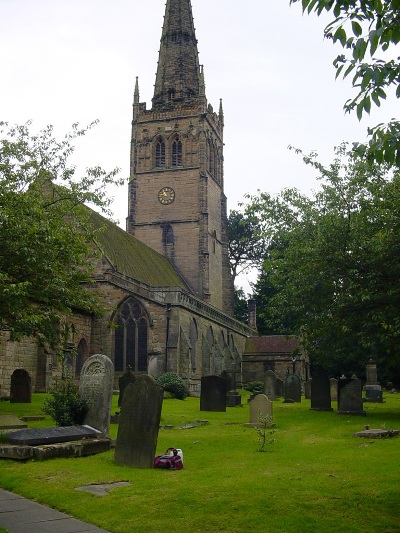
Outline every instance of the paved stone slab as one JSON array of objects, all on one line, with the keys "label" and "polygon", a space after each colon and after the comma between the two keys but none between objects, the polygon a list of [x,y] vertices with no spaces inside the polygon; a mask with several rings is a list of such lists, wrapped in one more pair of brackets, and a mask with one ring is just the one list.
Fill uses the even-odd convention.
[{"label": "paved stone slab", "polygon": [[21,419],[14,415],[0,415],[0,430],[9,429],[21,429],[26,428],[28,427],[26,423],[21,420]]},{"label": "paved stone slab", "polygon": [[28,500],[16,494],[0,489],[0,527],[5,528],[12,533],[110,533],[105,530],[84,522],[78,520],[66,514],[47,507],[38,503]]},{"label": "paved stone slab", "polygon": [[28,445],[32,446],[44,444],[52,444],[78,440],[85,438],[95,438],[101,435],[101,432],[89,426],[66,426],[64,427],[29,429],[14,432],[8,436],[9,443],[21,445]]},{"label": "paved stone slab", "polygon": [[75,490],[86,492],[99,496],[105,496],[113,489],[120,487],[130,486],[132,482],[124,481],[109,483],[97,484],[93,484],[76,488]]}]

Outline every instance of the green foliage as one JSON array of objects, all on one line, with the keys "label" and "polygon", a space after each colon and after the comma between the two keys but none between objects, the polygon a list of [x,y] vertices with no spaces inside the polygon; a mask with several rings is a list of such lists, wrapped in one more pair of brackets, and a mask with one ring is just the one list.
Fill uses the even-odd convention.
[{"label": "green foliage", "polygon": [[239,288],[235,286],[234,291],[234,317],[238,320],[244,323],[248,323],[248,300],[242,288]]},{"label": "green foliage", "polygon": [[277,439],[273,438],[266,438],[270,435],[273,435],[276,430],[274,429],[270,429],[274,426],[273,417],[270,415],[264,415],[259,411],[258,419],[260,426],[254,428],[257,433],[259,437],[260,445],[259,452],[265,452],[266,445],[270,445],[275,443]]},{"label": "green foliage", "polygon": [[[388,89],[393,88],[396,97],[400,98],[400,58],[388,59],[386,53],[390,48],[400,43],[400,5],[398,0],[290,0],[291,4],[301,1],[303,12],[309,13],[314,12],[319,16],[324,12],[332,12],[334,17],[325,28],[325,37],[342,46],[346,53],[338,55],[334,62],[336,77],[353,75],[352,85],[357,91],[357,95],[345,103],[344,109],[348,112],[355,111],[359,121],[365,112],[370,113],[372,103],[379,107],[386,98]],[[368,130],[370,138],[368,145],[355,143],[355,152],[359,155],[366,155],[371,159],[379,162],[383,161],[390,165],[400,165],[400,123],[393,119],[388,125],[381,124]],[[365,60],[367,53],[370,57],[369,61]],[[378,52],[383,55],[377,58]]]},{"label": "green foliage", "polygon": [[263,392],[264,390],[264,383],[261,381],[252,381],[247,383],[242,387],[246,390],[252,392]]},{"label": "green foliage", "polygon": [[91,281],[91,264],[88,252],[93,249],[93,239],[96,233],[89,220],[90,211],[83,206],[89,203],[108,213],[110,200],[107,195],[108,184],[115,183],[116,170],[108,173],[98,167],[87,169],[84,176],[75,177],[75,167],[67,165],[73,150],[72,141],[85,134],[86,130],[79,130],[77,124],[62,141],[56,141],[51,126],[36,134],[30,132],[30,123],[13,127],[1,121],[0,126],[0,251],[0,329],[10,331],[12,340],[19,340],[25,335],[37,337],[40,342],[55,347],[62,343],[64,317],[71,315],[74,308],[99,314],[102,310],[94,293],[86,287],[86,282]]},{"label": "green foliage", "polygon": [[188,395],[188,389],[184,381],[181,377],[176,374],[172,372],[167,372],[156,379],[156,382],[166,391],[170,393],[177,399],[184,400]]},{"label": "green foliage", "polygon": [[317,162],[314,154],[304,157],[305,162],[320,171],[321,189],[311,198],[301,195],[295,190],[285,190],[275,199],[260,194],[253,202],[268,218],[270,227],[274,230],[273,240],[263,264],[263,276],[268,282],[269,293],[264,297],[264,284],[257,284],[256,289],[260,312],[290,325],[291,333],[301,336],[306,349],[314,363],[321,363],[332,376],[344,372],[363,372],[368,358],[373,355],[387,380],[398,371],[400,364],[398,353],[400,338],[400,321],[398,311],[400,307],[400,225],[400,172],[389,175],[387,165],[372,165],[367,161],[353,157],[344,144],[337,149],[337,159],[326,169]]},{"label": "green foliage", "polygon": [[79,425],[83,424],[84,420],[89,408],[88,402],[79,396],[78,388],[70,377],[60,381],[56,381],[52,391],[52,398],[45,398],[43,405],[43,411],[50,416],[58,426],[64,426]]}]

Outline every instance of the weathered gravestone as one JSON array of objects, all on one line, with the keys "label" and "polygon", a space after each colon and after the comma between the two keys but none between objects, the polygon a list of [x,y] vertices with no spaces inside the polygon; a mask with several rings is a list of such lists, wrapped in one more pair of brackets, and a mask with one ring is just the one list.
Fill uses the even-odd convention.
[{"label": "weathered gravestone", "polygon": [[271,400],[275,400],[277,397],[277,377],[275,373],[271,370],[269,370],[265,372],[264,377],[264,394]]},{"label": "weathered gravestone", "polygon": [[276,384],[276,391],[277,397],[283,397],[284,395],[284,382],[282,379],[278,378],[277,377]]},{"label": "weathered gravestone", "polygon": [[152,468],[156,451],[163,399],[163,388],[158,385],[153,378],[147,375],[140,375],[133,383],[127,385],[122,403],[115,452],[115,460],[118,464],[138,468]]},{"label": "weathered gravestone", "polygon": [[341,378],[338,382],[338,407],[337,414],[354,415],[360,415],[364,416],[367,414],[363,411],[362,392],[361,380],[350,378],[352,379]]},{"label": "weathered gravestone", "polygon": [[121,407],[123,398],[124,392],[126,388],[129,383],[134,383],[136,378],[136,377],[131,368],[129,366],[127,371],[120,377],[118,381],[119,383],[119,391],[118,406]]},{"label": "weathered gravestone", "polygon": [[219,376],[203,376],[201,380],[200,411],[207,411],[226,412],[227,385],[227,381],[223,378]]},{"label": "weathered gravestone", "polygon": [[311,399],[312,382],[312,378],[311,378],[307,380],[304,385],[304,393],[305,399]]},{"label": "weathered gravestone", "polygon": [[100,431],[106,436],[108,436],[111,412],[111,405],[113,393],[114,368],[112,362],[107,356],[101,354],[97,354],[88,358],[84,364],[81,372],[79,388],[79,392],[80,396],[88,401],[89,405],[89,409],[84,421],[84,424],[88,425]]},{"label": "weathered gravestone", "polygon": [[292,403],[290,402],[301,403],[301,380],[299,376],[295,374],[289,374],[285,380],[284,399],[284,403]]},{"label": "weathered gravestone", "polygon": [[335,378],[330,378],[330,389],[331,401],[337,401],[338,397],[338,380]]},{"label": "weathered gravestone", "polygon": [[272,401],[270,401],[266,395],[262,394],[258,394],[254,399],[249,402],[250,412],[250,422],[245,424],[245,426],[252,427],[260,427],[264,426],[264,423],[260,421],[260,418],[266,416],[270,416],[272,420]]},{"label": "weathered gravestone", "polygon": [[368,402],[383,403],[383,395],[381,386],[377,379],[377,366],[374,360],[370,359],[367,363],[366,368],[366,383],[364,387],[365,395],[364,401]]},{"label": "weathered gravestone", "polygon": [[329,379],[327,375],[320,369],[316,371],[314,376],[311,382],[311,410],[328,411],[332,411],[331,402],[331,384]]},{"label": "weathered gravestone", "polygon": [[32,403],[32,389],[31,378],[29,374],[26,370],[22,369],[16,369],[11,376],[10,397],[10,403]]}]

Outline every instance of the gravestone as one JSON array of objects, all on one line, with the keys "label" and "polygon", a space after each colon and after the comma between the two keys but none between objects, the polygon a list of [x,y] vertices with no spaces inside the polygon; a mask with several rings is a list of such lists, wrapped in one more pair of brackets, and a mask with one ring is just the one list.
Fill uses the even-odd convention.
[{"label": "gravestone", "polygon": [[203,376],[201,380],[200,410],[205,411],[226,412],[227,394],[227,382],[223,377],[212,375],[210,376]]},{"label": "gravestone", "polygon": [[18,429],[27,428],[28,426],[27,424],[15,415],[1,415],[0,413],[0,431],[7,429]]},{"label": "gravestone", "polygon": [[357,379],[353,379],[341,378],[338,382],[338,407],[337,414],[354,415],[360,415],[364,416],[367,414],[363,411],[362,392],[361,380]]},{"label": "gravestone", "polygon": [[337,401],[338,397],[338,380],[335,378],[330,378],[330,389],[331,401]]},{"label": "gravestone", "polygon": [[304,385],[304,393],[305,399],[311,399],[312,382],[312,378],[311,378],[307,380]]},{"label": "gravestone", "polygon": [[128,384],[125,390],[122,404],[115,450],[115,462],[122,465],[139,468],[152,468],[156,451],[163,399],[163,388],[158,385],[153,378],[147,375],[139,375],[133,383]]},{"label": "gravestone", "polygon": [[32,389],[31,378],[29,374],[26,370],[22,369],[16,369],[11,376],[10,397],[10,403],[32,403]]},{"label": "gravestone", "polygon": [[290,402],[301,403],[301,380],[299,376],[295,374],[289,374],[285,380],[284,399],[284,403],[292,403]]},{"label": "gravestone", "polygon": [[283,397],[284,395],[284,382],[282,379],[278,378],[277,377],[276,384],[276,391],[277,397]]},{"label": "gravestone", "polygon": [[332,411],[331,402],[331,384],[329,379],[325,373],[321,370],[317,370],[311,382],[311,410],[328,411]]},{"label": "gravestone", "polygon": [[226,399],[226,405],[227,407],[231,407],[240,406],[241,404],[241,396],[239,392],[235,390],[230,390],[227,392]]},{"label": "gravestone", "polygon": [[119,391],[118,406],[121,407],[124,393],[125,389],[129,383],[134,383],[136,378],[136,377],[131,368],[132,367],[128,367],[128,368],[124,374],[120,377],[118,381],[119,383]]},{"label": "gravestone", "polygon": [[366,383],[364,387],[365,395],[364,401],[366,402],[383,403],[383,395],[381,386],[377,379],[377,366],[374,360],[370,359],[367,363],[366,368]]},{"label": "gravestone", "polygon": [[112,362],[107,356],[101,354],[97,354],[88,358],[82,367],[80,379],[79,390],[80,396],[88,401],[89,405],[89,409],[84,421],[84,424],[88,425],[100,431],[106,436],[108,436],[111,412],[111,405],[113,393],[114,368]]},{"label": "gravestone", "polygon": [[272,403],[265,394],[258,394],[254,399],[250,401],[249,405],[250,409],[250,422],[245,424],[245,426],[250,427],[261,427],[265,425],[260,421],[260,417],[268,415],[272,418]]},{"label": "gravestone", "polygon": [[101,436],[102,433],[91,427],[83,425],[84,426],[69,426],[45,428],[17,430],[9,434],[7,438],[9,443],[19,445],[27,445],[31,446],[53,444],[79,440],[87,438],[97,438]]},{"label": "gravestone", "polygon": [[275,373],[271,370],[269,370],[265,372],[264,377],[264,394],[271,400],[275,400],[277,397],[277,377]]}]

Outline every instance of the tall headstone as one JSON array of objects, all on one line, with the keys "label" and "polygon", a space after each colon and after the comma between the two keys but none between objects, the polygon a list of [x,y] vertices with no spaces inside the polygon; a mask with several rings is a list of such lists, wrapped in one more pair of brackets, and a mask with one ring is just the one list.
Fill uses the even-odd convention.
[{"label": "tall headstone", "polygon": [[335,378],[330,378],[330,389],[331,401],[337,401],[338,399],[338,380]]},{"label": "tall headstone", "polygon": [[210,376],[203,376],[201,380],[200,411],[209,411],[226,412],[227,394],[227,382],[223,377],[212,375]]},{"label": "tall headstone", "polygon": [[301,402],[301,381],[300,377],[296,374],[290,374],[286,377],[285,382],[284,399],[284,403],[288,403],[292,402],[299,403]]},{"label": "tall headstone", "polygon": [[383,395],[381,386],[377,378],[377,366],[374,360],[370,359],[367,363],[366,368],[366,383],[364,387],[365,395],[364,401],[368,402],[383,403]]},{"label": "tall headstone", "polygon": [[16,369],[11,376],[10,397],[10,403],[32,403],[32,387],[31,378],[28,372],[24,369]]},{"label": "tall headstone", "polygon": [[111,410],[111,406],[113,391],[114,369],[112,361],[106,356],[101,354],[97,354],[88,358],[82,367],[80,379],[79,390],[80,396],[88,401],[89,405],[89,409],[84,421],[84,424],[88,425],[100,431],[106,436],[108,435],[110,422]]},{"label": "tall headstone", "polygon": [[338,414],[353,415],[360,415],[365,416],[365,412],[363,409],[361,380],[357,379],[353,379],[341,378],[338,382]]},{"label": "tall headstone", "polygon": [[134,382],[127,385],[122,402],[115,452],[115,460],[117,464],[139,468],[152,468],[156,452],[163,400],[163,388],[158,385],[153,378],[147,375],[139,375]]},{"label": "tall headstone", "polygon": [[118,381],[119,383],[119,391],[118,406],[121,407],[124,393],[125,389],[129,383],[134,383],[136,378],[136,377],[131,368],[129,367],[124,374],[120,377]]},{"label": "tall headstone", "polygon": [[272,418],[272,401],[270,401],[266,395],[262,394],[258,394],[254,399],[249,402],[250,414],[250,422],[245,424],[245,426],[254,427],[262,427],[264,424],[260,421],[260,417],[268,415]]},{"label": "tall headstone", "polygon": [[311,382],[311,410],[328,411],[332,411],[331,402],[331,384],[329,379],[327,375],[321,370],[317,370]]},{"label": "tall headstone", "polygon": [[267,370],[264,375],[264,394],[271,400],[275,400],[277,397],[277,377],[275,373],[271,370]]}]

